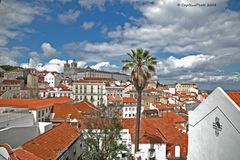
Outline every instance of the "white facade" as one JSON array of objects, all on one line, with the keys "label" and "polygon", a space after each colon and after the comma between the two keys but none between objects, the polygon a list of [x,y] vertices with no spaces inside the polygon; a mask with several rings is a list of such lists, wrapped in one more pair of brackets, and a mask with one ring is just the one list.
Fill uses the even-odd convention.
[{"label": "white facade", "polygon": [[30,109],[30,112],[33,114],[35,122],[43,122],[49,119],[50,118],[52,106],[48,106],[48,107],[36,109]]},{"label": "white facade", "polygon": [[[135,118],[136,117],[137,109],[137,105],[126,105],[122,107],[122,117],[125,118]],[[144,108],[142,105],[141,110],[141,114],[143,112]]]},{"label": "white facade", "polygon": [[0,119],[0,144],[8,143],[11,147],[15,148],[29,140],[39,135],[40,133],[38,126],[35,122],[32,114],[28,113],[4,113],[0,115],[1,116]]},{"label": "white facade", "polygon": [[[140,150],[135,156],[136,158],[141,157],[142,160],[149,160],[150,158],[154,159],[155,157],[155,160],[165,160],[166,158],[166,144],[139,144],[139,148]],[[135,145],[133,143],[132,145],[132,154],[134,154],[134,149]]]},{"label": "white facade", "polygon": [[50,88],[51,87],[55,87],[60,83],[60,79],[59,76],[55,75],[51,73],[49,73],[44,76],[44,81],[49,83]]},{"label": "white facade", "polygon": [[104,104],[106,107],[107,103],[106,88],[105,83],[99,82],[89,82],[91,83],[85,82],[74,82],[73,85],[72,89],[73,91],[73,99],[75,99],[77,101],[87,100],[92,103],[96,106],[101,106],[99,105]]},{"label": "white facade", "polygon": [[210,94],[208,98],[201,103],[194,111],[189,112],[189,129],[188,136],[189,134],[188,157],[189,160],[202,160],[206,159],[211,160],[235,160],[239,159],[240,155],[239,149],[240,143],[240,109],[237,105],[221,88],[217,88]]},{"label": "white facade", "polygon": [[123,93],[124,87],[118,86],[107,86],[106,88],[106,92],[107,96],[121,96],[122,98],[124,91]]}]

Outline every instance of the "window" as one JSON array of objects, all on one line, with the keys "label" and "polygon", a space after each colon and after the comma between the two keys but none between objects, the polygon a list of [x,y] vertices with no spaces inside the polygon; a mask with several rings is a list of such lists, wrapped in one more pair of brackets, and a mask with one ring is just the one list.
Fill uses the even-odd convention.
[{"label": "window", "polygon": [[76,148],[75,146],[73,153],[75,156],[76,154]]},{"label": "window", "polygon": [[38,118],[42,117],[41,116],[41,115],[40,111],[36,111],[38,112]]},{"label": "window", "polygon": [[93,85],[91,85],[91,93],[93,93]]},{"label": "window", "polygon": [[42,110],[42,116],[44,116],[44,110]]},{"label": "window", "polygon": [[127,109],[129,108],[125,108],[125,111],[129,110]]}]

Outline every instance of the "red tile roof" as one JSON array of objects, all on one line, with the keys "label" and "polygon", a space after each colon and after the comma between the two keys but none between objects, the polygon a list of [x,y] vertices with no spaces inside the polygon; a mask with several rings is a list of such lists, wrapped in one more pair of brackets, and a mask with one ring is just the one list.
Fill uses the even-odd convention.
[{"label": "red tile roof", "polygon": [[20,84],[24,82],[20,80],[19,80],[4,80],[3,79],[2,84],[11,84],[9,85]]},{"label": "red tile roof", "polygon": [[72,144],[78,137],[79,139],[80,132],[78,128],[74,127],[69,124],[65,122],[52,129],[25,143],[21,146],[23,150],[27,151],[43,159],[52,160],[58,159]]},{"label": "red tile roof", "polygon": [[144,109],[143,114],[147,114],[158,113],[158,110],[156,109]]},{"label": "red tile roof", "polygon": [[238,105],[239,108],[240,106],[240,92],[227,92],[228,96]]},{"label": "red tile roof", "polygon": [[120,96],[108,96],[108,101],[113,102],[122,102],[123,100],[124,99]]},{"label": "red tile roof", "polygon": [[86,77],[82,78],[85,80],[89,80],[92,81],[90,80],[97,81],[105,81],[103,82],[110,81],[116,81],[116,79],[114,78],[107,78],[93,77]]},{"label": "red tile roof", "polygon": [[165,104],[158,102],[154,104],[156,108],[157,108],[161,110],[173,109],[178,105],[174,104]]},{"label": "red tile roof", "polygon": [[183,117],[178,114],[174,112],[163,112],[165,113],[161,113],[161,116],[162,118],[167,120],[167,119],[172,121],[176,123],[183,123],[187,122],[187,120],[183,118]]},{"label": "red tile roof", "polygon": [[[174,123],[165,119],[161,118],[157,117],[159,118],[141,118],[140,137],[140,144],[151,144],[162,143],[167,144],[167,149],[169,152],[173,152],[175,147],[173,146],[177,145],[180,145],[181,149],[181,155],[186,156],[187,154],[188,138],[187,134],[181,132],[176,129]],[[131,134],[132,142],[133,144],[135,140],[135,119],[129,119],[131,118],[127,119],[122,119],[122,122],[123,128],[129,129]]]},{"label": "red tile roof", "polygon": [[96,114],[94,113],[99,112],[99,109],[95,106],[89,102],[87,101],[81,101],[81,102],[73,104],[55,104],[52,111],[54,114],[54,115],[53,119],[58,120],[56,119],[66,120],[67,115],[71,114],[72,118],[81,119],[82,119],[84,114]]},{"label": "red tile roof", "polygon": [[123,97],[123,102],[126,103],[137,103],[136,99],[132,97]]},{"label": "red tile roof", "polygon": [[20,149],[15,150],[14,152],[18,160],[43,160],[43,159],[35,155],[34,154],[27,151],[19,148]]},{"label": "red tile roof", "polygon": [[51,106],[52,106],[56,103],[67,103],[73,101],[71,98],[65,97],[59,97],[57,98],[36,99],[20,99],[16,98],[12,99],[0,99],[0,107],[4,107],[9,106],[20,108],[27,108],[35,110],[38,109],[45,108]]}]

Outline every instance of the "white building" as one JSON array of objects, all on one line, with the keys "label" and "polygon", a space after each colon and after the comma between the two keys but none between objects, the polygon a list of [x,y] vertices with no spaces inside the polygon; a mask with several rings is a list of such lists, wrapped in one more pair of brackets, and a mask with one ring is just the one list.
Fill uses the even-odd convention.
[{"label": "white building", "polygon": [[51,87],[54,87],[58,85],[60,82],[60,78],[58,74],[48,73],[44,76],[44,81],[49,83],[50,88]]},{"label": "white building", "polygon": [[93,80],[77,80],[79,81],[75,81],[74,80],[72,89],[73,91],[73,98],[77,101],[87,100],[92,103],[96,106],[100,106],[102,104],[107,105],[106,87],[105,83]]},{"label": "white building", "polygon": [[240,155],[239,149],[240,143],[240,92],[225,92],[220,88],[218,87],[210,94],[208,98],[201,103],[197,108],[189,113],[189,129],[188,136],[189,134],[188,160],[202,160],[206,159],[211,160],[234,160],[239,159]]},{"label": "white building", "polygon": [[[131,97],[123,97],[122,100],[123,100],[122,115],[123,118],[132,118],[136,117],[137,109],[137,102],[135,98]],[[142,105],[141,109],[141,113],[143,112],[144,108]]]},{"label": "white building", "polygon": [[106,92],[107,96],[121,96],[122,97],[124,93],[123,90],[124,92],[124,87],[122,86],[112,85],[108,85],[110,86],[106,86]]},{"label": "white building", "polygon": [[37,123],[35,123],[33,115],[31,113],[30,114],[28,109],[22,109],[7,107],[0,107],[0,144],[8,143],[11,147],[15,148],[19,146],[29,140],[39,135],[40,133],[39,127],[38,127]]},{"label": "white building", "polygon": [[1,99],[0,102],[0,107],[10,107],[21,108],[25,108],[29,109],[29,113],[30,112],[33,114],[35,122],[44,122],[49,120],[50,119],[51,111],[52,108],[55,103],[67,103],[72,101],[72,99],[67,97],[58,97],[60,98],[55,98],[37,99]]}]

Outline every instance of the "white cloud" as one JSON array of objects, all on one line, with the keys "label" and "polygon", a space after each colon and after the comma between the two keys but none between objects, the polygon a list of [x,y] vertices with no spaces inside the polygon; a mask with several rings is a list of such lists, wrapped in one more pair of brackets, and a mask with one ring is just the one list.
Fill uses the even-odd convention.
[{"label": "white cloud", "polygon": [[89,30],[89,29],[93,28],[95,23],[91,21],[87,22],[89,21],[85,21],[82,26],[85,30]]},{"label": "white cloud", "polygon": [[79,10],[75,10],[72,9],[68,10],[69,11],[63,13],[59,15],[58,14],[58,19],[59,19],[61,23],[65,24],[72,23],[76,21],[80,14],[80,11]]},{"label": "white cloud", "polygon": [[110,62],[100,62],[96,64],[91,66],[90,67],[94,69],[101,70],[110,71],[114,71],[119,70],[119,67],[114,64],[110,64]]},{"label": "white cloud", "polygon": [[95,43],[81,42],[77,43],[73,42],[74,43],[69,43],[64,45],[64,49],[73,56],[83,59],[84,61],[91,62],[101,62],[105,60],[111,60],[115,57],[122,56],[124,55],[131,49],[130,46],[116,43],[116,42],[110,44],[110,43],[103,42],[105,43]]},{"label": "white cloud", "polygon": [[11,1],[3,1],[1,2],[0,11],[0,37],[1,39],[0,46],[3,46],[7,44],[9,39],[15,39],[23,36],[25,32],[23,28],[18,26],[31,23],[35,18],[37,16],[43,16],[47,11],[47,9],[40,5],[36,5],[37,2],[29,3],[13,0]]},{"label": "white cloud", "polygon": [[[24,63],[20,65],[21,67],[26,68],[35,68],[40,71],[46,70],[49,71],[55,71],[61,73],[62,73],[64,69],[64,65],[66,62],[66,60],[56,59],[52,59],[48,62],[44,64],[43,64],[39,61],[37,60],[38,54],[35,52],[31,52],[32,56],[30,59],[30,63]],[[77,61],[78,67],[80,67],[84,68],[86,64],[86,62],[82,61]],[[73,60],[68,60],[69,63],[73,62]],[[34,56],[37,56],[35,59]],[[37,55],[34,54],[36,53]]]},{"label": "white cloud", "polygon": [[0,64],[3,65],[9,65],[16,66],[19,64],[17,62],[13,60],[9,57],[6,56],[2,57],[1,55],[0,60]]},{"label": "white cloud", "polygon": [[99,8],[99,9],[103,9],[103,7],[106,1],[104,0],[80,0],[78,1],[80,5],[88,9],[90,9],[95,6]]},{"label": "white cloud", "polygon": [[18,58],[23,58],[27,56],[25,54],[28,50],[28,48],[22,47],[14,47],[10,48],[4,47],[0,47],[0,64],[3,65],[11,65],[15,66],[19,64],[17,62]]},{"label": "white cloud", "polygon": [[[240,12],[230,10],[226,8],[228,0],[206,0],[203,2],[199,0],[191,2],[200,3],[216,3],[217,7],[178,7],[176,3],[181,3],[190,2],[184,0],[180,1],[172,0],[122,0],[122,2],[135,4],[135,9],[137,9],[142,13],[143,17],[138,18],[132,17],[128,18],[134,23],[126,23],[117,26],[112,30],[108,29],[106,34],[111,41],[94,43],[90,42],[73,42],[65,45],[64,47],[69,53],[76,54],[87,61],[99,62],[120,59],[129,51],[140,47],[150,50],[156,57],[161,57],[162,51],[165,55],[170,52],[173,56],[160,61],[157,65],[159,78],[171,82],[184,81],[209,82],[213,81],[218,82],[226,80],[232,81],[237,81],[239,76],[234,73],[224,72],[225,68],[235,64],[240,66],[240,37],[240,28],[235,26],[240,26]],[[234,78],[226,78],[229,76]]]},{"label": "white cloud", "polygon": [[57,50],[55,48],[54,49],[50,43],[44,42],[41,46],[41,47],[43,51],[43,55],[49,57],[51,57],[57,55]]},{"label": "white cloud", "polygon": [[41,66],[40,59],[40,57],[39,53],[35,52],[30,52],[29,54],[29,58],[27,63],[22,63],[20,66],[24,68],[34,68],[38,66]]}]

